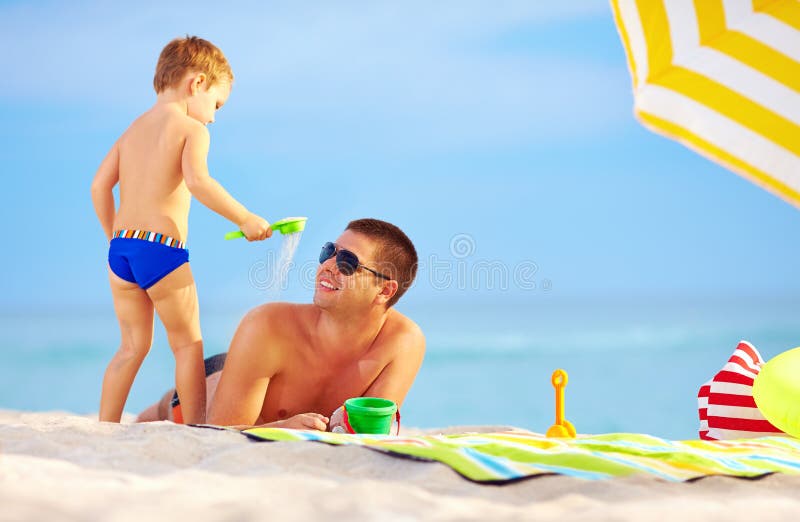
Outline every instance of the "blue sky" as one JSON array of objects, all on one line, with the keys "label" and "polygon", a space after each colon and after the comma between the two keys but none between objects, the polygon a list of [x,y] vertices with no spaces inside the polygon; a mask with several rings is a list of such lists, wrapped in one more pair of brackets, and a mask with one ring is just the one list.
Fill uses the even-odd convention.
[{"label": "blue sky", "polygon": [[[311,218],[295,261],[313,261],[322,242],[334,238],[351,218],[380,217],[400,225],[416,243],[424,267],[406,302],[461,298],[508,300],[736,297],[773,298],[797,296],[798,214],[794,208],[681,146],[645,130],[633,119],[630,82],[623,52],[607,2],[450,2],[295,3],[291,2],[209,3],[0,2],[0,43],[4,73],[0,91],[0,156],[3,173],[2,232],[7,242],[0,264],[2,308],[91,308],[111,304],[105,276],[106,244],[90,203],[89,184],[102,156],[130,122],[153,103],[152,76],[158,53],[171,38],[188,33],[212,40],[227,54],[237,79],[230,99],[212,126],[210,172],[247,206],[271,220],[294,214]],[[232,226],[195,202],[191,215],[189,244],[200,295],[206,309],[262,300],[264,295],[247,282],[249,268],[279,246],[276,240],[262,244],[226,243],[221,238]],[[449,261],[454,278],[460,265],[472,271],[478,263],[498,263],[510,268],[535,264],[535,288],[434,285],[429,268],[433,261]],[[307,301],[312,293],[296,280],[284,297]],[[454,238],[466,238],[470,254],[462,259],[450,251]]]}]

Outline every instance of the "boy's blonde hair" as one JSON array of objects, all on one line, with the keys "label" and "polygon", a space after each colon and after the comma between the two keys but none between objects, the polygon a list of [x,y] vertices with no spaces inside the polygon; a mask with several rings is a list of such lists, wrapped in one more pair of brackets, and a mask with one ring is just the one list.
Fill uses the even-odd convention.
[{"label": "boy's blonde hair", "polygon": [[223,78],[229,81],[233,82],[233,74],[229,64],[222,51],[210,42],[196,36],[188,36],[184,38],[177,38],[168,43],[161,52],[156,68],[154,79],[154,87],[157,94],[169,88],[177,86],[186,73],[190,71],[205,73],[208,79],[208,88]]}]

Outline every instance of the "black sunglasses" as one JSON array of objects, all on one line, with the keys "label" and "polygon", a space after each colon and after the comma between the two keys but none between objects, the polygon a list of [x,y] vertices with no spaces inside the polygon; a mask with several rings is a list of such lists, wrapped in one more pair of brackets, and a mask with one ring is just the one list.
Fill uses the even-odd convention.
[{"label": "black sunglasses", "polygon": [[392,278],[367,267],[359,262],[358,257],[352,252],[348,250],[338,248],[333,242],[326,242],[323,246],[319,258],[320,265],[335,255],[336,259],[336,265],[339,271],[345,276],[349,276],[355,273],[358,268],[362,268],[372,273],[376,276],[390,281]]}]

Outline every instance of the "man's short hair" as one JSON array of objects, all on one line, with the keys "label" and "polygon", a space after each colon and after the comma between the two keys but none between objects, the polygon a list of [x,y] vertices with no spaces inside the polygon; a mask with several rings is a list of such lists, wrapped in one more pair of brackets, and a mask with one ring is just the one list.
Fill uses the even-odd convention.
[{"label": "man's short hair", "polygon": [[406,234],[398,227],[390,223],[376,219],[366,218],[352,221],[347,225],[346,229],[366,236],[377,243],[375,255],[376,270],[390,277],[398,282],[398,289],[396,293],[387,303],[387,308],[394,305],[413,283],[416,275],[418,264],[418,258],[416,250],[413,244]]},{"label": "man's short hair", "polygon": [[193,71],[206,74],[208,81],[207,87],[210,87],[220,80],[233,81],[233,73],[226,58],[220,49],[210,42],[196,36],[188,36],[174,39],[165,46],[159,57],[154,78],[154,87],[157,94],[169,88],[175,87],[188,72]]}]

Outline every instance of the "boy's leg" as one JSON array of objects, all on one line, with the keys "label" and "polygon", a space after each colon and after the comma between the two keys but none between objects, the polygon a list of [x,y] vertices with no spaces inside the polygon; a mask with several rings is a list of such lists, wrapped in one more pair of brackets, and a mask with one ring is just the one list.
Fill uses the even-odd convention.
[{"label": "boy's leg", "polygon": [[144,358],[150,349],[153,333],[153,305],[146,292],[137,285],[121,279],[109,270],[109,277],[116,315],[120,326],[121,340],[120,346],[108,366],[103,379],[99,417],[99,421],[119,422],[132,384]]},{"label": "boy's leg", "polygon": [[205,379],[202,340],[199,319],[199,308],[196,288],[189,264],[184,263],[147,290],[154,307],[166,330],[170,346],[176,359],[176,368],[175,381],[185,423],[205,423],[206,399]]}]

